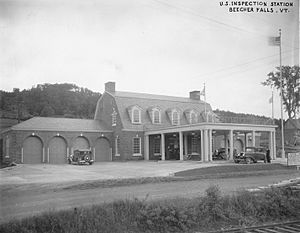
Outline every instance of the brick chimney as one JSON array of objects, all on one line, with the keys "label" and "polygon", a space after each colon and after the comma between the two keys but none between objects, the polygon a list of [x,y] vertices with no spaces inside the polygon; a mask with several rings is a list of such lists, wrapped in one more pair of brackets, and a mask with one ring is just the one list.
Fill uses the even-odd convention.
[{"label": "brick chimney", "polygon": [[114,93],[115,91],[115,82],[108,82],[106,83],[105,84],[105,91],[110,93]]},{"label": "brick chimney", "polygon": [[200,91],[193,91],[189,93],[190,95],[190,99],[196,100],[200,100]]}]

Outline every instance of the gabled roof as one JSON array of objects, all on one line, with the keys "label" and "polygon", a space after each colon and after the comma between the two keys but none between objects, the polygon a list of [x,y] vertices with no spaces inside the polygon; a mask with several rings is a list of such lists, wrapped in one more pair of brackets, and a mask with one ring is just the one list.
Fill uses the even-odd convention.
[{"label": "gabled roof", "polygon": [[[188,109],[194,109],[199,114],[204,111],[205,107],[205,102],[188,98],[180,97],[176,97],[141,93],[121,92],[118,91],[111,95],[114,97],[121,119],[124,129],[130,130],[134,130],[141,131],[139,130],[158,129],[172,126],[170,120],[167,116],[167,111],[170,109],[177,109],[181,111],[180,120],[180,124],[184,125],[188,124],[186,117],[183,116],[184,111]],[[131,123],[130,118],[128,114],[127,108],[133,105],[139,105],[142,109],[142,113],[141,117],[142,123],[139,125]],[[149,107],[150,108],[154,106],[161,108],[161,124],[153,124],[149,116],[148,111]],[[211,106],[206,103],[207,111],[211,111]]]},{"label": "gabled roof", "polygon": [[13,130],[31,130],[38,131],[36,130],[45,131],[70,131],[91,132],[101,132],[108,131],[108,129],[104,124],[104,123],[97,120],[82,119],[64,118],[39,117],[35,117],[16,125],[10,128]]}]

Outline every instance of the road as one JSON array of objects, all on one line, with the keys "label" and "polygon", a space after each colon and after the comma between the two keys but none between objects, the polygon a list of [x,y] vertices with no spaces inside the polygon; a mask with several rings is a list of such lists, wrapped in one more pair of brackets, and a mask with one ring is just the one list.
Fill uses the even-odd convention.
[{"label": "road", "polygon": [[182,181],[163,183],[152,183],[140,185],[135,185],[118,187],[104,188],[93,188],[81,190],[79,189],[65,189],[57,184],[51,183],[40,185],[35,184],[30,186],[30,184],[14,186],[3,186],[1,190],[1,205],[0,222],[5,222],[17,218],[22,218],[28,216],[35,215],[47,211],[51,211],[72,208],[80,206],[85,206],[113,201],[118,199],[131,198],[135,198],[151,200],[167,198],[184,197],[190,198],[202,195],[209,186],[214,185],[218,185],[224,194],[232,193],[241,189],[253,188],[278,183],[279,181],[297,178],[300,174],[280,174],[278,175],[270,175],[257,177],[253,176],[241,178],[211,179],[187,181]]}]

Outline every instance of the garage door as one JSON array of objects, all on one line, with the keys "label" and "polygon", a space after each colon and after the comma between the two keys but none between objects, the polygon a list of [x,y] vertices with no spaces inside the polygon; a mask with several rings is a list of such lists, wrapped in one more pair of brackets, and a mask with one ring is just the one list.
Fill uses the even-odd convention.
[{"label": "garage door", "polygon": [[26,138],[23,144],[23,163],[28,164],[33,164],[42,163],[43,149],[42,143],[40,139],[37,137],[31,136],[27,138]]},{"label": "garage door", "polygon": [[56,164],[63,164],[67,162],[67,145],[65,141],[62,137],[55,137],[50,141],[49,146],[49,163]]},{"label": "garage door", "polygon": [[74,150],[79,149],[89,149],[90,147],[89,143],[87,139],[83,137],[77,137],[75,140],[73,147]]},{"label": "garage door", "polygon": [[234,147],[237,151],[237,153],[241,153],[239,152],[243,151],[243,144],[241,140],[235,140],[234,143]]},{"label": "garage door", "polygon": [[111,157],[110,153],[111,153],[109,142],[107,139],[103,138],[98,138],[95,145],[95,160],[96,162],[107,161],[111,161]]}]

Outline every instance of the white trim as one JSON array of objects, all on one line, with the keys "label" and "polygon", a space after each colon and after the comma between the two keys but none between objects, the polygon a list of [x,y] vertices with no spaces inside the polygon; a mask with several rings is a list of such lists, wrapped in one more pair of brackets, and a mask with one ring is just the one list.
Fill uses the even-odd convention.
[{"label": "white trim", "polygon": [[115,156],[118,157],[120,156],[119,149],[118,140],[120,140],[120,139],[117,135],[115,138]]},{"label": "white trim", "polygon": [[[178,126],[179,124],[180,126],[180,115],[179,110],[178,112],[175,108],[173,111],[172,109],[171,116],[171,121],[172,125]],[[174,123],[175,119],[174,116],[175,112],[177,115],[177,120],[176,118],[177,122],[178,123]]]},{"label": "white trim", "polygon": [[[133,137],[132,140],[132,150],[133,154],[131,155],[136,156],[142,156],[141,149],[141,137],[139,136],[137,137]],[[139,153],[134,153],[134,139],[139,139]]]},{"label": "white trim", "polygon": [[[156,108],[153,108],[152,111],[152,123],[155,124],[161,124],[161,113],[160,109]],[[158,114],[158,122],[155,122],[155,118],[156,120],[155,115],[156,111]]]},{"label": "white trim", "polygon": [[[132,124],[141,124],[141,109],[136,106],[133,106],[131,112],[132,120]],[[138,122],[133,120],[135,120],[135,117],[134,119],[135,114],[134,116],[135,111],[138,111],[138,119],[139,117]]]}]

